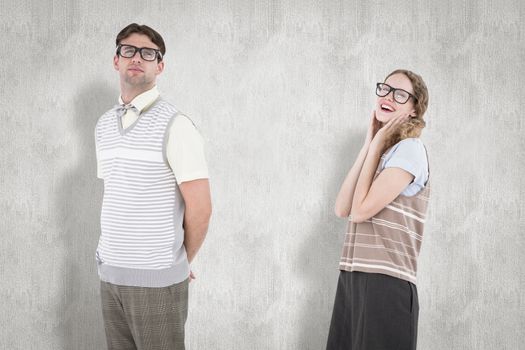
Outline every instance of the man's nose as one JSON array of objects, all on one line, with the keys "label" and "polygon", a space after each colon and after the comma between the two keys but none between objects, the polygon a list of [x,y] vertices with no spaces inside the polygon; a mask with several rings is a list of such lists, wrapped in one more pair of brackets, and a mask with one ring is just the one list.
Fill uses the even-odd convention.
[{"label": "man's nose", "polygon": [[139,62],[143,59],[142,58],[140,54],[140,52],[138,49],[133,56],[131,58],[132,62]]}]

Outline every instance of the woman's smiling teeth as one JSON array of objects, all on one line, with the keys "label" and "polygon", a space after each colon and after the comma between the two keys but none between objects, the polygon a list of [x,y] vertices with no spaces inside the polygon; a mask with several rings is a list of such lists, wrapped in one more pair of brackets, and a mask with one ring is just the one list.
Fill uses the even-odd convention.
[{"label": "woman's smiling teeth", "polygon": [[387,112],[392,112],[396,110],[394,108],[390,106],[385,104],[381,104],[381,106],[382,110],[389,111]]}]

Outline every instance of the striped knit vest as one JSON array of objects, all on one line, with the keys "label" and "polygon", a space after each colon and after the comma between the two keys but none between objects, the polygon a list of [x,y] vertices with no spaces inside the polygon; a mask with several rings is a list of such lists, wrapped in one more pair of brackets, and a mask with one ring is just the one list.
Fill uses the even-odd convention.
[{"label": "striped knit vest", "polygon": [[[416,283],[417,261],[421,246],[426,215],[430,192],[430,183],[428,179],[425,187],[413,196],[400,195],[373,217],[361,223],[355,223],[349,218],[348,230],[346,234],[340,262],[340,270],[385,274],[414,283]],[[382,156],[375,174],[374,179],[379,175],[386,152]]]},{"label": "striped knit vest", "polygon": [[100,280],[119,285],[149,287],[162,287],[183,281],[189,274],[189,267],[183,242],[184,238],[183,222],[184,212],[184,203],[171,168],[168,163],[166,155],[166,144],[169,127],[178,113],[172,105],[160,98],[147,110],[142,112],[136,122],[124,130],[115,107],[100,117],[95,130],[96,142],[104,183],[104,193],[101,214],[101,233],[96,255]]}]

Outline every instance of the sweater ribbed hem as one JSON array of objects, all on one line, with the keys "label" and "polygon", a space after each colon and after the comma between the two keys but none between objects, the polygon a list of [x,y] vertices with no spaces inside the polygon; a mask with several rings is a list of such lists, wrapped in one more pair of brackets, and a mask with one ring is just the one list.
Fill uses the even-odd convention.
[{"label": "sweater ribbed hem", "polygon": [[383,274],[403,280],[410,282],[416,285],[417,280],[415,276],[407,273],[397,273],[391,269],[387,269],[383,267],[379,266],[370,266],[366,267],[362,266],[356,266],[351,264],[343,263],[339,263],[339,270],[342,271],[354,272],[355,271],[359,272],[374,273],[378,273]]},{"label": "sweater ribbed hem", "polygon": [[117,285],[158,288],[165,287],[181,282],[188,278],[190,271],[188,262],[185,259],[183,262],[166,269],[155,270],[149,269],[142,269],[126,268],[108,265],[109,264],[99,263],[98,268],[98,272],[99,276],[102,281]]}]

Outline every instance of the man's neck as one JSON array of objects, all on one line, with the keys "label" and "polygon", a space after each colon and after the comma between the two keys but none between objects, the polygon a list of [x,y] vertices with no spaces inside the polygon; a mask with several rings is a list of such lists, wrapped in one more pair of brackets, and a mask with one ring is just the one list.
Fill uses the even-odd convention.
[{"label": "man's neck", "polygon": [[121,95],[122,101],[126,104],[130,103],[134,98],[143,93],[153,88],[156,85],[152,84],[154,85],[143,87],[145,86],[136,87],[132,87],[121,85]]}]

